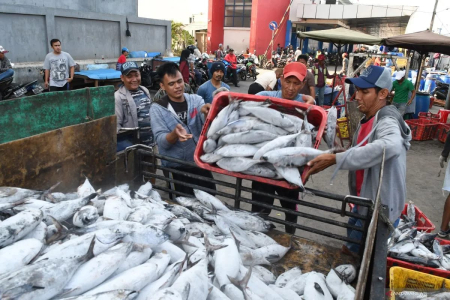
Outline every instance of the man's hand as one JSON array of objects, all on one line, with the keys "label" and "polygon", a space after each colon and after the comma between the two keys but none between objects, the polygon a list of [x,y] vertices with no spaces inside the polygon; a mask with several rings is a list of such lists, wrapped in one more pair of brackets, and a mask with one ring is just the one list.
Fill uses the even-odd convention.
[{"label": "man's hand", "polygon": [[308,163],[307,166],[312,167],[307,171],[305,182],[307,181],[310,175],[315,174],[324,170],[332,165],[336,164],[336,155],[334,154],[322,154],[317,157]]},{"label": "man's hand", "polygon": [[72,76],[71,78],[70,76],[67,80],[68,83],[72,82],[73,80]]},{"label": "man's hand", "polygon": [[439,158],[439,161],[441,168],[444,168],[444,162],[447,162],[447,158],[446,158],[441,155]]},{"label": "man's hand", "polygon": [[201,113],[202,113],[206,116],[207,116],[210,110],[211,106],[212,105],[208,103],[206,104],[205,105],[201,107]]},{"label": "man's hand", "polygon": [[49,83],[48,82],[44,82],[44,86],[46,90],[47,89],[49,88]]},{"label": "man's hand", "polygon": [[315,103],[315,99],[311,96],[307,95],[303,95],[303,97],[302,98],[305,103],[308,104],[314,105]]},{"label": "man's hand", "polygon": [[180,124],[177,124],[173,131],[176,135],[177,136],[179,141],[182,142],[188,141],[187,140],[192,138],[192,134],[187,134],[187,132],[184,127]]}]

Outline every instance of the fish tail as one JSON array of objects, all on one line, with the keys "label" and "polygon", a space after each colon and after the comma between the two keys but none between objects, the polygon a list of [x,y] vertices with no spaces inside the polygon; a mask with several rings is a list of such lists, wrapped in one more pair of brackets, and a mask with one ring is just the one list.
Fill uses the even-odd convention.
[{"label": "fish tail", "polygon": [[56,219],[50,215],[47,216],[52,220],[52,221],[57,231],[54,235],[50,236],[46,241],[47,244],[60,240],[66,237],[69,233],[69,231]]}]

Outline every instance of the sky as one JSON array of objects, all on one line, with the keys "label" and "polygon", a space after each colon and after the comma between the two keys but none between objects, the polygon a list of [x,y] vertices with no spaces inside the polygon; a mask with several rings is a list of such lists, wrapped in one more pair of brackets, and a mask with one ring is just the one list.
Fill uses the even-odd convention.
[{"label": "sky", "polygon": [[206,15],[208,14],[208,0],[138,0],[138,16],[141,17],[159,19],[167,20],[171,20],[185,24],[189,23],[189,17],[195,14],[202,13]]}]

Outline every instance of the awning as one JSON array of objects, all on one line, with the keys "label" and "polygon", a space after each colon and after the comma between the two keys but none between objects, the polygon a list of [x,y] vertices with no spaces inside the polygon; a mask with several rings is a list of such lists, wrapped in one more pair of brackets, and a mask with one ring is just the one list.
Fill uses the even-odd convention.
[{"label": "awning", "polygon": [[450,37],[433,33],[428,30],[417,32],[414,33],[395,36],[387,38],[383,41],[384,45],[389,46],[403,48],[417,51],[423,54],[427,54],[429,52],[441,53],[445,54],[450,55]]},{"label": "awning", "polygon": [[376,45],[381,44],[382,39],[377,37],[372,36],[361,32],[344,28],[335,28],[337,29],[321,30],[297,33],[299,38],[309,38],[320,41],[333,43],[338,44],[363,44]]}]

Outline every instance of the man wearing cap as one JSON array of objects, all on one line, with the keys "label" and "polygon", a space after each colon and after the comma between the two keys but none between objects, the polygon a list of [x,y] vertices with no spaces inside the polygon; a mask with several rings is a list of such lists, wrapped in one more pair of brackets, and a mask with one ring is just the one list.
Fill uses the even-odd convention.
[{"label": "man wearing cap", "polygon": [[[399,111],[402,116],[404,115],[406,110],[406,106],[411,104],[416,94],[415,88],[411,81],[405,79],[405,71],[398,71],[395,75],[395,81],[393,82],[392,93],[394,93],[393,104]],[[408,98],[410,92],[413,94]]]},{"label": "man wearing cap", "polygon": [[[123,85],[115,93],[115,113],[117,117],[117,133],[123,128],[139,128],[140,143],[151,146],[155,144],[150,124],[150,118],[149,111],[152,100],[148,89],[140,85],[141,81],[141,77],[138,65],[134,62],[125,62],[121,67],[121,78]],[[130,145],[124,145],[124,148]],[[122,141],[118,141],[119,145]]]},{"label": "man wearing cap", "polygon": [[10,52],[8,51],[1,46],[0,47],[0,81],[6,78],[12,77],[14,74],[14,70],[13,72],[12,66],[9,60],[4,54]]},{"label": "man wearing cap", "polygon": [[228,53],[224,58],[224,60],[228,61],[230,64],[228,67],[227,72],[228,73],[227,75],[229,78],[232,74],[233,78],[233,82],[236,87],[239,87],[237,80],[237,58],[235,54],[233,49],[230,49]]},{"label": "man wearing cap", "polygon": [[128,57],[129,52],[128,48],[124,47],[122,49],[122,53],[119,58],[116,65],[116,70],[119,71],[121,70],[121,65],[125,63],[126,61],[127,55]]},{"label": "man wearing cap", "polygon": [[[335,164],[336,168],[335,173],[340,169],[349,170],[348,181],[350,194],[375,200],[377,193],[383,153],[385,150],[385,163],[380,198],[382,204],[387,206],[387,218],[396,226],[404,206],[406,195],[406,153],[410,146],[411,134],[410,130],[395,107],[387,104],[387,98],[392,87],[391,71],[382,67],[370,66],[361,73],[360,77],[346,79],[346,83],[352,83],[356,88],[355,100],[359,103],[358,108],[364,115],[359,124],[358,128],[353,137],[352,148],[344,152],[335,154],[323,154],[308,163],[311,168],[307,174],[307,178],[311,175],[319,172]],[[343,248],[343,253],[359,252],[359,246],[348,242]],[[351,239],[360,240],[362,236],[361,231],[348,230],[347,234]],[[363,215],[367,213],[367,208],[362,206],[355,206],[353,212]],[[362,220],[350,217],[349,224],[362,227]]]},{"label": "man wearing cap", "polygon": [[318,101],[317,105],[323,106],[324,102],[324,95],[326,84],[326,78],[334,78],[334,76],[328,74],[328,71],[325,65],[325,55],[323,54],[319,54],[317,58],[318,59],[318,63],[314,65],[313,69],[312,67],[312,72],[315,78],[316,92],[317,93],[318,91]]},{"label": "man wearing cap", "polygon": [[343,59],[342,64],[342,68],[339,74],[342,75],[346,76],[347,75],[348,67],[349,62],[348,55],[347,53],[343,53],[342,56]]},{"label": "man wearing cap", "polygon": [[[308,104],[314,104],[314,97],[299,94],[299,90],[303,87],[304,81],[307,71],[306,66],[298,62],[293,62],[285,66],[281,80],[281,91],[264,91],[256,94],[262,96],[266,96],[297,101],[304,102]],[[253,180],[252,185],[252,189],[272,194],[276,193],[281,196],[293,199],[298,199],[299,191],[298,189],[288,189],[259,182]],[[255,194],[252,194],[252,200],[271,205],[274,203],[274,198]],[[269,214],[271,210],[256,205],[252,205],[252,212],[261,212]],[[295,203],[280,201],[282,207],[295,211],[296,207]],[[289,222],[297,223],[297,215],[286,214],[285,220]],[[285,227],[286,233],[295,234],[295,227],[286,225]]]},{"label": "man wearing cap", "polygon": [[211,66],[210,71],[212,75],[211,79],[201,85],[196,93],[203,98],[205,103],[212,103],[214,90],[215,91],[220,88],[225,88],[229,91],[230,87],[222,81],[225,71],[225,65],[221,62],[214,62]]},{"label": "man wearing cap", "polygon": [[[302,94],[309,95],[313,97],[315,97],[315,79],[313,74],[308,70],[304,81],[304,85],[302,89],[301,89],[299,93]],[[297,61],[301,63],[306,66],[309,59],[308,55],[304,55],[302,54],[298,56]]]}]

